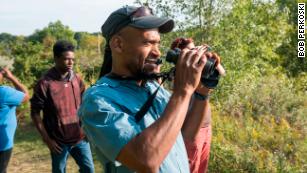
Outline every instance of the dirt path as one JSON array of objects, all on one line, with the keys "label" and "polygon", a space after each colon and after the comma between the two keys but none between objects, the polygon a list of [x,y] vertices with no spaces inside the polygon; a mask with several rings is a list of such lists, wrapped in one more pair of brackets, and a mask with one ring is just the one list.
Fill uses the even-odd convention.
[{"label": "dirt path", "polygon": [[[36,130],[34,126],[29,119],[23,121],[23,123],[19,123],[18,126],[15,137],[15,142],[11,159],[8,168],[7,173],[51,173],[51,158],[47,146],[42,142],[41,138]],[[78,173],[78,167],[73,158],[69,156],[66,169],[67,173]],[[95,172],[100,173],[102,172],[102,168],[94,156],[95,168]]]}]

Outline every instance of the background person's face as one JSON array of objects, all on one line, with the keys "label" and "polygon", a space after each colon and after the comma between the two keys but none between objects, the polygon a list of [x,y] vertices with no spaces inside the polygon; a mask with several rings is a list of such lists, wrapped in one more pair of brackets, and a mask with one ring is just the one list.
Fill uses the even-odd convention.
[{"label": "background person's face", "polygon": [[67,72],[73,69],[74,59],[74,52],[70,51],[65,51],[67,52],[63,52],[61,57],[55,57],[55,62],[57,69],[58,69],[62,72]]},{"label": "background person's face", "polygon": [[125,32],[123,36],[124,37],[123,46],[123,53],[125,57],[126,57],[124,61],[126,66],[129,70],[131,74],[136,75],[142,72],[149,73],[153,73],[159,70],[159,66],[154,63],[160,58],[161,54],[159,50],[160,40],[160,35],[157,29],[146,30],[142,30],[133,28],[129,28],[128,30],[124,31]]},{"label": "background person's face", "polygon": [[190,43],[185,47],[189,49],[195,48],[195,44],[192,42]]}]

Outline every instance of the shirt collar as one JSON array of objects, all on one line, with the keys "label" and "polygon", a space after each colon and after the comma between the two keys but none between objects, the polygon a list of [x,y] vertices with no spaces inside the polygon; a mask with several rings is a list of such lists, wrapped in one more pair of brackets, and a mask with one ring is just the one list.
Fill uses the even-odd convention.
[{"label": "shirt collar", "polygon": [[74,77],[74,72],[71,70],[69,71],[67,76],[63,78],[62,77],[60,73],[55,67],[54,67],[50,69],[47,74],[48,76],[54,79],[62,81],[71,81]]},{"label": "shirt collar", "polygon": [[133,85],[137,86],[137,85],[135,80],[121,80],[110,78],[106,76],[102,77],[96,82],[96,85],[107,85],[113,88],[119,87],[121,85]]}]

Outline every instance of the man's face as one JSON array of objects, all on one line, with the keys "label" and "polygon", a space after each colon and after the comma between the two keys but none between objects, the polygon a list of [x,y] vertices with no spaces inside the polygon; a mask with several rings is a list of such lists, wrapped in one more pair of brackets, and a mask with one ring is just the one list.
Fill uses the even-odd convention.
[{"label": "man's face", "polygon": [[160,35],[157,29],[145,30],[138,29],[130,27],[129,27],[119,34],[123,39],[123,56],[125,57],[123,60],[125,65],[129,70],[132,75],[137,75],[143,72],[147,74],[159,72],[159,66],[155,62],[160,58],[161,54],[159,50],[160,40]]},{"label": "man's face", "polygon": [[70,51],[66,51],[65,53],[64,51],[60,57],[55,57],[55,62],[57,69],[58,69],[62,72],[67,72],[73,69],[74,59],[74,52]]}]

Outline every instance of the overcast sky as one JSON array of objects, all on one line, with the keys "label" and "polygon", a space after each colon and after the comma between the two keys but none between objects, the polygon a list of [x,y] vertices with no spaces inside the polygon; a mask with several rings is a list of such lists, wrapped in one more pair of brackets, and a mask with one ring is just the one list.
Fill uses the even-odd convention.
[{"label": "overcast sky", "polygon": [[0,0],[0,33],[4,32],[16,35],[30,35],[37,29],[41,29],[47,26],[49,22],[54,22],[59,19],[64,25],[68,25],[73,31],[99,32],[101,26],[111,12],[125,5],[132,5],[135,0]]}]

